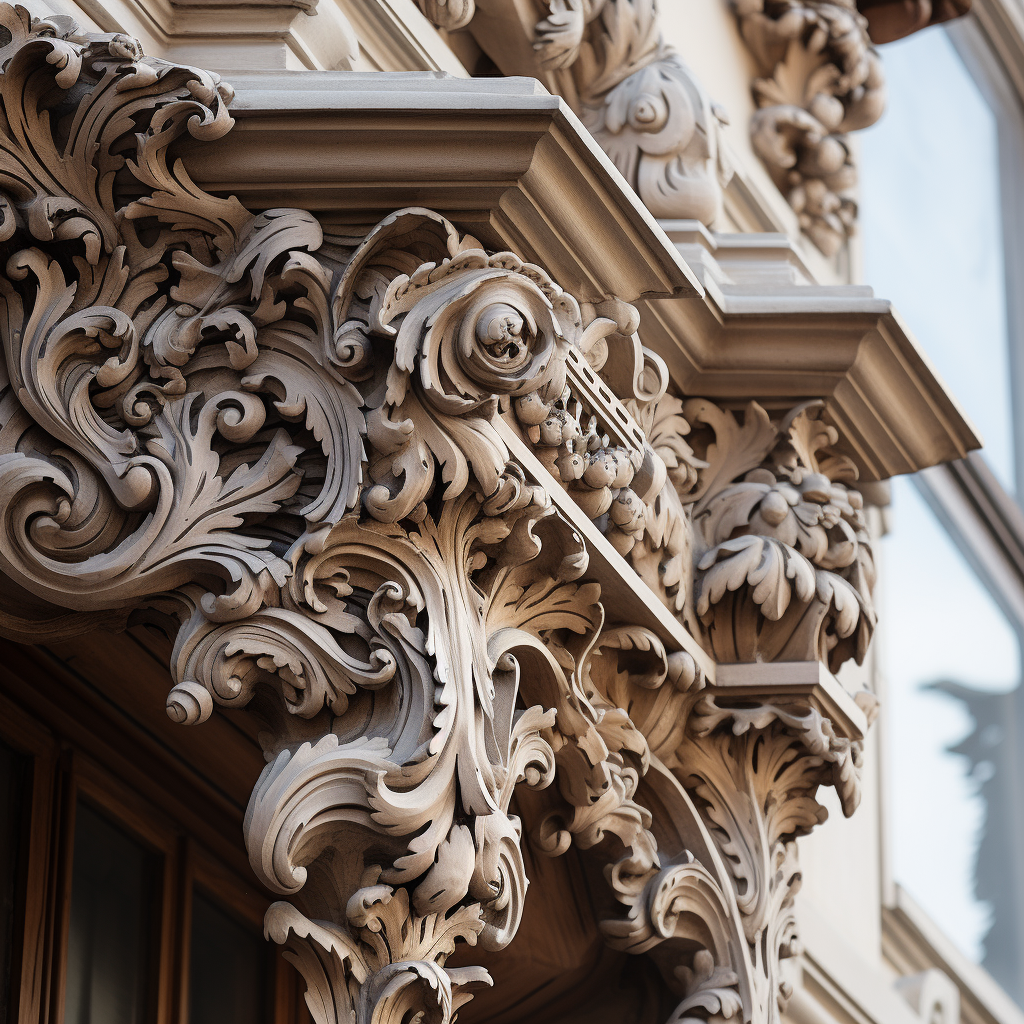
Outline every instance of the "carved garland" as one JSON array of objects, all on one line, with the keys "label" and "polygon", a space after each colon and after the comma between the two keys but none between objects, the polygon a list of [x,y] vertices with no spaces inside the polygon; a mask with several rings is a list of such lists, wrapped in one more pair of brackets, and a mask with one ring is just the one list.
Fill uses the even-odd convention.
[{"label": "carved garland", "polygon": [[[720,708],[690,654],[668,651],[651,632],[608,621],[580,536],[509,454],[500,421],[519,430],[569,493],[720,659],[863,657],[872,624],[870,551],[847,463],[826,454],[836,434],[805,406],[776,422],[755,404],[740,414],[668,395],[662,363],[639,345],[636,310],[616,300],[583,309],[541,270],[510,253],[491,254],[429,210],[402,210],[384,219],[339,263],[322,253],[320,224],[304,210],[247,211],[236,199],[202,194],[168,150],[184,134],[213,141],[230,129],[230,90],[213,75],[149,58],[125,35],[83,35],[66,17],[34,22],[23,8],[0,6],[7,41],[0,51],[0,232],[7,272],[0,280],[0,477],[2,569],[32,600],[4,599],[2,629],[21,640],[49,638],[156,617],[174,638],[168,714],[185,724],[251,701],[266,723],[267,768],[255,787],[244,825],[250,860],[262,883],[291,899],[271,907],[266,928],[304,975],[315,1021],[448,1021],[487,972],[445,967],[457,941],[499,950],[516,935],[526,891],[521,822],[509,810],[515,786],[553,789],[555,810],[534,826],[534,842],[554,856],[573,842],[604,860],[616,909],[602,925],[611,944],[654,956],[681,1002],[672,1020],[773,1019],[783,989],[775,964],[793,945],[788,899],[797,875],[765,871],[818,816],[806,804],[819,781],[838,785],[852,810],[858,750],[807,707]],[[752,776],[771,827],[751,833],[731,802]],[[771,747],[780,773],[753,766],[752,744]]]},{"label": "carved garland", "polygon": [[856,183],[856,167],[845,135],[876,123],[885,106],[884,73],[868,34],[868,23],[853,0],[732,0],[743,36],[761,71],[752,88],[758,109],[751,121],[752,144],[798,216],[801,227],[824,254],[834,256],[855,228],[856,203],[849,195]]}]

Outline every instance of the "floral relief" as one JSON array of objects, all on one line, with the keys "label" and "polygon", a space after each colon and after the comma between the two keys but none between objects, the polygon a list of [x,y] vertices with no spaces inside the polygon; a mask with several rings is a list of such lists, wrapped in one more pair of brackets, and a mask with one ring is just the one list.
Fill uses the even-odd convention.
[{"label": "floral relief", "polygon": [[[617,298],[582,306],[543,269],[510,252],[491,252],[438,213],[411,207],[385,217],[344,254],[324,251],[321,224],[303,209],[248,210],[236,199],[203,194],[168,150],[185,136],[212,142],[229,130],[231,89],[212,74],[150,58],[126,35],[82,35],[69,19],[33,20],[25,9],[0,5],[8,40],[0,52],[0,205],[6,272],[0,279],[0,508],[0,568],[41,605],[3,611],[0,623],[13,636],[65,636],[146,618],[173,637],[167,714],[186,726],[248,703],[263,722],[266,763],[245,815],[245,841],[256,877],[284,898],[270,909],[265,927],[304,976],[316,1024],[422,1019],[448,1024],[488,973],[447,964],[458,942],[493,953],[509,945],[519,928],[528,886],[523,841],[556,858],[574,845],[604,866],[610,907],[600,927],[613,948],[654,957],[679,1005],[672,1021],[749,1020],[781,983],[758,955],[711,782],[689,751],[731,733],[800,741],[794,775],[828,760],[831,782],[853,803],[859,750],[799,709],[772,709],[765,720],[715,712],[699,660],[647,628],[617,621],[614,600],[594,578],[580,523],[595,527],[718,661],[862,659],[873,628],[871,547],[851,464],[835,452],[837,433],[813,403],[774,418],[754,403],[741,413],[674,392],[664,363],[641,343],[637,310]],[[514,811],[516,787],[546,792],[546,814],[525,824]],[[757,920],[789,935],[786,897],[769,894],[779,909]],[[574,32],[600,8],[552,7]],[[457,24],[473,7],[451,1],[425,6]],[[644,121],[647,98],[608,107]],[[640,16],[609,1],[600,16]],[[533,455],[513,458],[512,437]]]},{"label": "floral relief", "polygon": [[757,108],[749,126],[754,147],[797,215],[801,229],[826,256],[835,255],[855,229],[856,203],[852,197],[857,179],[854,157],[846,135],[875,123],[885,108],[883,65],[868,36],[868,23],[853,0],[732,0],[742,35],[757,63],[760,75],[751,84]]}]

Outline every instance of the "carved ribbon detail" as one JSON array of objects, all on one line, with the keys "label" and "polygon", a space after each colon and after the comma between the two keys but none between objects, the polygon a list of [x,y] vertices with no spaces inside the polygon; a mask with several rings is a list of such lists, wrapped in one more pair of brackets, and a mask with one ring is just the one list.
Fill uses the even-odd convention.
[{"label": "carved ribbon detail", "polygon": [[[0,609],[3,630],[24,640],[127,625],[140,613],[174,637],[168,714],[186,725],[249,702],[264,722],[267,765],[248,806],[244,834],[255,875],[289,900],[271,907],[266,928],[304,975],[316,1023],[450,1021],[487,972],[446,966],[457,942],[500,951],[517,933],[526,896],[523,837],[554,857],[574,843],[606,866],[609,900],[601,927],[615,948],[654,956],[679,1003],[673,1022],[755,1017],[780,989],[774,964],[792,944],[787,898],[764,864],[809,825],[806,780],[830,781],[852,803],[858,751],[798,707],[729,714],[730,740],[695,659],[647,630],[611,619],[581,535],[537,480],[551,477],[510,454],[510,433],[527,445],[556,483],[719,660],[863,658],[872,627],[872,559],[849,464],[831,452],[838,437],[811,406],[774,420],[754,403],[742,415],[672,393],[663,362],[641,345],[637,310],[616,298],[582,307],[542,269],[508,252],[493,254],[435,212],[397,210],[351,246],[324,247],[320,222],[305,210],[248,211],[235,199],[202,194],[168,150],[185,135],[212,141],[230,129],[230,90],[211,74],[149,58],[125,35],[84,35],[65,17],[35,22],[24,9],[0,5],[8,40],[0,51],[0,234],[7,271],[0,278],[0,509],[0,565],[15,591]],[[604,84],[608,109],[639,116],[645,89],[664,88],[670,124],[685,86],[665,60]],[[764,848],[739,851],[730,786],[754,775],[762,814],[785,778],[785,797]],[[644,12],[612,0],[569,17],[567,31]],[[516,786],[548,791],[547,812],[524,826],[512,809]],[[765,776],[749,745],[780,738],[778,775]],[[645,128],[661,173],[684,164]],[[789,756],[793,734],[809,753]],[[579,54],[598,52],[583,33]],[[470,8],[447,4],[455,22]]]}]

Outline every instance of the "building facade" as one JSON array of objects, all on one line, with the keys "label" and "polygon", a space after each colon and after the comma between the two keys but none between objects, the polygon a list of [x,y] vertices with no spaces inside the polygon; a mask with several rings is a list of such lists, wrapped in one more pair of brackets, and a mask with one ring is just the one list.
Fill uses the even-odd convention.
[{"label": "building facade", "polygon": [[0,767],[0,1005],[17,1024],[416,1024],[612,1021],[640,1024],[1022,1024],[1007,989],[1024,945],[1000,938],[1002,985],[963,955],[894,882],[887,858],[886,684],[872,636],[887,629],[875,597],[890,478],[914,474],[1004,608],[1018,597],[1017,507],[987,471],[976,431],[892,304],[860,283],[857,134],[884,116],[885,45],[945,21],[1024,82],[1024,16],[1011,1],[889,0],[235,0],[37,0],[0,9],[0,334],[5,349],[0,380]]}]

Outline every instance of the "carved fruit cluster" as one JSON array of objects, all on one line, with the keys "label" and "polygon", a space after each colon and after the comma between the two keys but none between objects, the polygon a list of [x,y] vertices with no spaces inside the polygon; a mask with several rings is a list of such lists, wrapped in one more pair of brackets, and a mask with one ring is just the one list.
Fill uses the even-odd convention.
[{"label": "carved fruit cluster", "polygon": [[857,205],[850,195],[856,183],[856,169],[846,134],[872,125],[884,109],[884,79],[881,63],[869,40],[866,19],[857,11],[854,0],[733,0],[743,37],[757,60],[762,76],[754,80],[753,89],[758,108],[751,121],[752,143],[799,217],[801,227],[826,255],[834,255],[854,229]]}]

